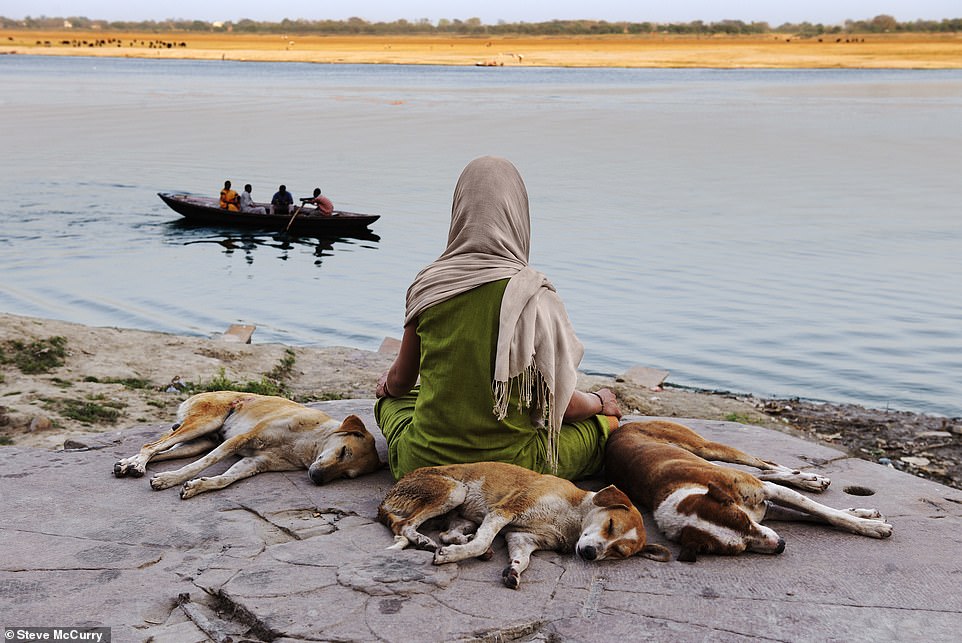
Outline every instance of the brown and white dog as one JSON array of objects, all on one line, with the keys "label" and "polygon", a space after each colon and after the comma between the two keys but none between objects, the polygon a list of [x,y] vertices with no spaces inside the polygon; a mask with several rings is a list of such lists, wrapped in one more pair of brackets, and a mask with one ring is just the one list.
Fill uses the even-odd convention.
[{"label": "brown and white dog", "polygon": [[[678,560],[694,563],[698,553],[734,555],[746,551],[777,554],[784,550],[785,542],[775,531],[761,524],[761,520],[803,520],[826,523],[856,534],[877,538],[888,538],[893,528],[875,509],[835,509],[816,502],[797,492],[778,485],[790,485],[813,491],[823,491],[829,484],[829,479],[813,474],[805,473],[765,461],[723,444],[708,441],[689,428],[675,422],[652,420],[627,424],[612,432],[606,445],[605,468],[609,480],[625,491],[632,500],[653,512],[657,525],[669,539],[682,545]],[[763,472],[756,476],[735,468],[716,465],[708,459],[760,468]]]},{"label": "brown and white dog", "polygon": [[[670,552],[661,545],[646,544],[646,533],[642,517],[626,495],[611,485],[595,493],[583,490],[568,481],[551,475],[536,473],[516,465],[490,462],[419,468],[403,477],[389,492],[379,507],[378,519],[395,533],[395,544],[388,549],[403,549],[409,545],[435,552],[433,564],[448,563],[475,557],[490,557],[492,540],[504,529],[511,563],[502,573],[504,585],[516,589],[520,586],[520,574],[528,567],[531,554],[537,550],[575,551],[584,560],[622,559],[638,554],[657,560],[669,560]],[[448,528],[439,537],[444,547],[417,530],[424,522],[440,516]]]},{"label": "brown and white dog", "polygon": [[[161,490],[183,483],[181,498],[186,499],[204,492],[223,488],[237,481],[263,472],[307,469],[312,482],[322,484],[338,478],[352,478],[377,470],[381,465],[372,436],[358,417],[352,414],[341,422],[316,409],[312,409],[284,398],[229,391],[199,393],[183,401],[178,410],[178,422],[169,433],[143,447],[138,454],[114,463],[114,476],[142,477],[148,462],[181,458],[206,453],[203,457],[179,469],[156,474],[150,481],[152,489]],[[195,477],[213,464],[233,455],[243,456],[224,473],[211,477]]]}]

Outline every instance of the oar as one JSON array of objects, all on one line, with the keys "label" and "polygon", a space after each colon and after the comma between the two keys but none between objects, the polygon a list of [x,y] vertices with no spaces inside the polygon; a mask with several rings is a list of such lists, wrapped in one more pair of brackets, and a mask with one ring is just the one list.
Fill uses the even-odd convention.
[{"label": "oar", "polygon": [[284,232],[287,233],[289,230],[296,217],[304,207],[304,202],[295,211],[286,227]]}]

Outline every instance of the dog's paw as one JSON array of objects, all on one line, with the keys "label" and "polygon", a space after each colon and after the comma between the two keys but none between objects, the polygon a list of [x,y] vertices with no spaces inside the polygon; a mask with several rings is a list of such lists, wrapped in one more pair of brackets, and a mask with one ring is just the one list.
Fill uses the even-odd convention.
[{"label": "dog's paw", "polygon": [[861,534],[870,537],[881,539],[889,538],[893,532],[893,527],[892,525],[881,520],[867,520],[860,524]]},{"label": "dog's paw", "polygon": [[502,575],[503,582],[506,587],[513,589],[519,589],[520,585],[520,573],[511,566],[508,566],[503,570]]},{"label": "dog's paw", "polygon": [[831,479],[825,476],[809,472],[798,472],[795,478],[796,485],[801,489],[813,492],[823,492],[831,485]]},{"label": "dog's paw", "polygon": [[459,532],[443,532],[438,536],[442,543],[446,545],[453,544],[463,545],[469,542],[474,538],[474,534],[466,534]]},{"label": "dog's paw", "polygon": [[771,469],[766,470],[757,475],[759,479],[807,491],[819,493],[827,489],[831,483],[831,479],[816,473],[787,468],[780,465],[772,465]]},{"label": "dog's paw", "polygon": [[145,468],[137,465],[138,464],[127,459],[118,461],[114,465],[113,472],[115,476],[119,478],[128,476],[138,478],[143,476],[145,472]]},{"label": "dog's paw", "polygon": [[416,549],[425,551],[436,552],[440,549],[440,546],[430,538],[420,533],[415,533],[412,543]]},{"label": "dog's paw", "polygon": [[181,499],[188,499],[201,493],[204,491],[203,482],[207,479],[203,478],[199,478],[186,481],[181,490],[180,495]]},{"label": "dog's paw", "polygon": [[157,474],[150,479],[150,486],[155,490],[163,490],[174,486],[179,483],[178,479],[168,473],[164,472]]},{"label": "dog's paw", "polygon": [[851,515],[859,518],[875,520],[884,520],[883,516],[877,509],[863,508],[849,508],[844,511]]},{"label": "dog's paw", "polygon": [[465,558],[461,545],[443,546],[436,550],[433,559],[433,564],[438,565],[459,561]]},{"label": "dog's paw", "polygon": [[893,532],[893,526],[885,521],[884,517],[877,509],[859,508],[850,508],[843,511],[857,519],[857,523],[853,532],[870,537],[882,539],[890,537]]}]

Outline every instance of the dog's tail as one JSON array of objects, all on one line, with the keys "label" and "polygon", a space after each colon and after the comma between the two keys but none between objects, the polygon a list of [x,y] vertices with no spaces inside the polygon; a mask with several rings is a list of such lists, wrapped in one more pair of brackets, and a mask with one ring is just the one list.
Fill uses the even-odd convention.
[{"label": "dog's tail", "polygon": [[655,544],[647,544],[637,555],[660,562],[667,562],[671,560],[671,551],[667,548],[661,545]]}]

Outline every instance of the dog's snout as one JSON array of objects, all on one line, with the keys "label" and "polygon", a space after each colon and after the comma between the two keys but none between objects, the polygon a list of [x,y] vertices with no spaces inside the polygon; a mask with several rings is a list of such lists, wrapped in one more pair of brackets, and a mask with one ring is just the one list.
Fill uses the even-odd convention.
[{"label": "dog's snout", "polygon": [[777,545],[774,553],[776,554],[780,554],[784,551],[785,547],[785,542],[784,538],[779,537]]},{"label": "dog's snout", "polygon": [[317,485],[324,485],[325,481],[322,470],[311,468],[309,471],[309,476],[313,483]]},{"label": "dog's snout", "polygon": [[590,545],[588,545],[578,549],[579,556],[585,560],[592,561],[597,558],[597,551],[595,547]]}]

